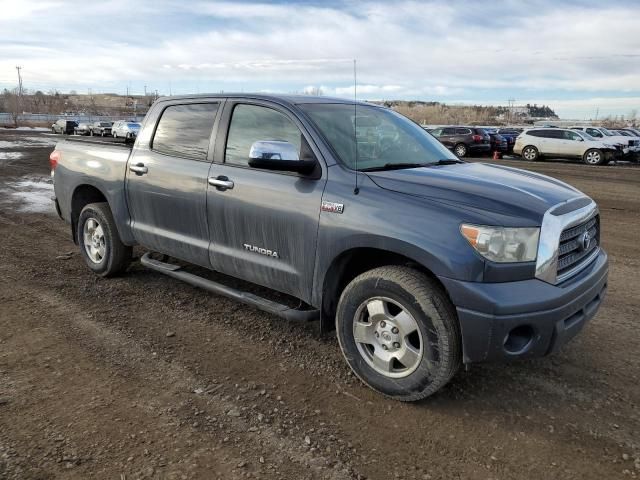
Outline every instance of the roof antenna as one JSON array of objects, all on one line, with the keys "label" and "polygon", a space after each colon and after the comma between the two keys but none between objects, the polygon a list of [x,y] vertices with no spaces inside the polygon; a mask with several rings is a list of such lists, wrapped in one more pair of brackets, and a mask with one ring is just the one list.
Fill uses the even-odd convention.
[{"label": "roof antenna", "polygon": [[359,192],[358,183],[358,152],[357,129],[357,80],[356,59],[354,59],[353,62],[354,91],[354,133],[355,155],[355,184],[354,193],[356,196]]}]

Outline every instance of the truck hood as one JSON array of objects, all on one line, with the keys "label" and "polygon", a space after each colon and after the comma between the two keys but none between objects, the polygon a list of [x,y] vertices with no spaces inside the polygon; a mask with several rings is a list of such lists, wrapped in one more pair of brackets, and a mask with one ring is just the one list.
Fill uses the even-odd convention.
[{"label": "truck hood", "polygon": [[470,209],[486,213],[494,213],[539,224],[544,214],[549,208],[572,198],[584,196],[580,191],[561,181],[539,174],[510,167],[480,163],[465,163],[451,165],[367,173],[374,183],[383,189],[455,204]]}]

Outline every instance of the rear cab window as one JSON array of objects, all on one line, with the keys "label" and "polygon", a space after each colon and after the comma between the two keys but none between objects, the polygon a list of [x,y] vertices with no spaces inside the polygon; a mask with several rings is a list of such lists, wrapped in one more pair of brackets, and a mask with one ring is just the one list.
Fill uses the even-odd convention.
[{"label": "rear cab window", "polygon": [[219,103],[194,103],[190,104],[172,105],[165,108],[158,122],[151,145],[151,149],[162,154],[189,158],[202,161],[206,160],[211,136]]}]

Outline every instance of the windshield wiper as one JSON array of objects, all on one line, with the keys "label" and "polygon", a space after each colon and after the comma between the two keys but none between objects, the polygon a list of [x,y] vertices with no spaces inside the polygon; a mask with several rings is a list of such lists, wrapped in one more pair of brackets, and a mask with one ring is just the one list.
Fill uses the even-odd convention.
[{"label": "windshield wiper", "polygon": [[462,160],[456,159],[441,159],[435,162],[421,163],[387,163],[381,166],[372,167],[361,169],[359,170],[365,172],[383,171],[414,168],[429,167],[443,165],[449,165],[453,164],[464,163]]},{"label": "windshield wiper", "polygon": [[416,168],[428,166],[431,164],[429,163],[386,163],[385,165],[360,169],[360,171],[368,172],[389,170],[404,169]]},{"label": "windshield wiper", "polygon": [[454,164],[465,163],[464,161],[457,159],[441,159],[437,161],[429,164],[428,163],[429,166],[438,165],[449,165]]}]

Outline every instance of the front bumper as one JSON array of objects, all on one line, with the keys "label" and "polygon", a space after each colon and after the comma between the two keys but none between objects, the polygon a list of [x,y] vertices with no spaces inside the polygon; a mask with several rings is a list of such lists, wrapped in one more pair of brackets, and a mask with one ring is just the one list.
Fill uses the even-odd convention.
[{"label": "front bumper", "polygon": [[461,329],[464,362],[469,363],[544,356],[555,351],[574,337],[597,312],[606,293],[608,273],[608,256],[601,250],[594,262],[574,277],[558,285],[553,285],[537,279],[500,283],[467,282],[440,277],[456,308]]}]

